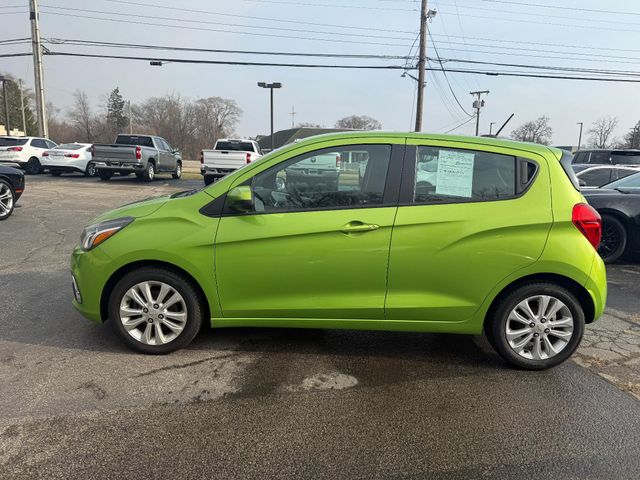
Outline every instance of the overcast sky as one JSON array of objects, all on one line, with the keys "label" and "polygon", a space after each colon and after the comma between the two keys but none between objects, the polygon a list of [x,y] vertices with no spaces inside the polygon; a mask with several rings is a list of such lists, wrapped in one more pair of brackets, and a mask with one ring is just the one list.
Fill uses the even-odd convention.
[{"label": "overcast sky", "polygon": [[[130,0],[42,0],[41,5],[42,37],[187,47],[297,52],[408,55],[419,26],[417,0],[283,0],[279,1],[251,0]],[[292,105],[296,110],[295,122],[315,122],[329,127],[346,114],[363,114],[377,118],[386,130],[411,130],[416,82],[394,70],[344,70],[241,66],[169,64],[155,68],[145,62],[48,56],[44,58],[46,99],[64,110],[70,105],[75,89],[85,90],[98,109],[108,92],[117,85],[125,97],[135,103],[149,97],[173,92],[191,98],[218,96],[235,99],[244,112],[236,133],[249,136],[268,132],[268,92],[255,86],[257,81],[281,81],[284,87],[276,93],[276,129],[290,128]],[[577,0],[561,1],[429,0],[429,6],[439,12],[428,26],[441,58],[613,70],[640,71],[640,2]],[[471,112],[471,90],[490,90],[481,118],[481,133],[488,131],[490,121],[501,123],[512,113],[516,113],[507,133],[523,122],[542,115],[550,116],[556,144],[576,144],[580,120],[587,125],[603,115],[618,116],[620,123],[615,136],[621,136],[640,119],[640,83],[631,84],[449,74],[450,85],[466,112]],[[46,44],[50,50],[125,55],[309,63],[403,65],[403,60],[322,59],[200,53],[167,52]],[[469,118],[457,104],[442,73],[430,73],[426,79],[424,131],[444,132]],[[26,0],[3,0],[0,4],[0,18],[3,26],[0,40],[30,36]],[[31,57],[0,58],[0,69],[22,78],[33,87]],[[447,62],[450,68],[498,69],[492,66]],[[28,51],[29,45],[0,46],[0,53]],[[456,129],[454,133],[473,134],[474,121]],[[435,58],[434,44],[429,42],[428,55]],[[604,10],[620,13],[591,12],[587,9]],[[545,8],[557,4],[565,8]]]}]

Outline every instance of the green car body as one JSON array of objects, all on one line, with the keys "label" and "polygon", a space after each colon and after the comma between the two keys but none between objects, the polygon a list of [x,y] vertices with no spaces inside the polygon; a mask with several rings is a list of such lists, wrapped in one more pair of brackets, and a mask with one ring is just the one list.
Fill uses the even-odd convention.
[{"label": "green car body", "polygon": [[[169,270],[193,283],[202,303],[202,313],[214,328],[246,326],[357,329],[480,334],[498,299],[518,286],[535,281],[558,283],[572,292],[581,304],[587,324],[603,313],[606,297],[605,267],[593,246],[572,221],[572,209],[585,201],[560,163],[561,151],[549,147],[494,139],[408,133],[357,132],[318,136],[280,149],[193,194],[153,198],[108,212],[91,223],[128,218],[131,223],[94,248],[75,247],[71,267],[77,292],[74,306],[86,317],[99,323],[108,319],[110,293],[122,276],[147,265]],[[386,180],[398,186],[378,205],[268,213],[252,212],[251,181],[256,175],[293,158],[328,148],[345,148],[352,145],[382,146],[391,150]],[[516,159],[533,176],[513,198],[433,204],[412,204],[405,183],[420,148],[496,154]],[[466,182],[463,172],[456,182]],[[240,207],[229,211],[230,202]],[[411,184],[415,192],[417,173]]]}]

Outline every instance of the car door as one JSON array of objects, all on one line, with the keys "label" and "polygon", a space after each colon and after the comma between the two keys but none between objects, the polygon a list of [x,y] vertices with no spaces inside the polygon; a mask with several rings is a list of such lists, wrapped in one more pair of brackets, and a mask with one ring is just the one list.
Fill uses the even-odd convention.
[{"label": "car door", "polygon": [[[251,186],[254,196],[254,206],[251,212],[240,214],[226,210],[220,221],[215,243],[215,263],[217,283],[223,316],[232,318],[383,319],[389,246],[393,221],[396,211],[404,145],[376,144],[324,147],[283,161],[259,173],[245,183]],[[302,177],[298,174],[287,177],[287,172],[301,162],[322,154],[348,155],[351,150],[367,151],[365,176],[360,178],[357,168],[341,170],[337,182],[327,181],[317,176]]]},{"label": "car door", "polygon": [[164,149],[163,153],[164,167],[165,171],[171,171],[175,170],[176,159],[171,147],[165,139],[161,139]]},{"label": "car door", "polygon": [[427,143],[409,138],[399,206],[394,226],[391,245],[386,313],[388,319],[445,322],[465,321],[476,311],[493,288],[508,275],[534,262],[542,253],[552,222],[549,176],[543,157],[521,158],[518,151],[472,143],[438,142]]},{"label": "car door", "polygon": [[157,171],[164,171],[168,169],[167,147],[164,141],[160,137],[155,137],[154,140],[155,145],[158,151],[158,158]]}]

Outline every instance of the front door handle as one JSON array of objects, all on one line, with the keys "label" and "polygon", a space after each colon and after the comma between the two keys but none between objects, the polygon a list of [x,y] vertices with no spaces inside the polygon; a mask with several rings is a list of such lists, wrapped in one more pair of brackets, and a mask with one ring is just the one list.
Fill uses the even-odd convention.
[{"label": "front door handle", "polygon": [[379,229],[380,227],[379,225],[373,224],[364,223],[359,221],[352,221],[342,227],[341,230],[344,233],[363,233],[373,231]]}]

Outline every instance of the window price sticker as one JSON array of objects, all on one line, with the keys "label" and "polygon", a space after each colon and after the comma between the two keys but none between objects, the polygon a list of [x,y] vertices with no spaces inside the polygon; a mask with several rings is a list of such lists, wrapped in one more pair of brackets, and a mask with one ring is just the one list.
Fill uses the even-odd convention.
[{"label": "window price sticker", "polygon": [[436,194],[442,195],[472,198],[473,173],[474,165],[474,153],[470,153],[448,150],[439,150],[436,186]]}]

